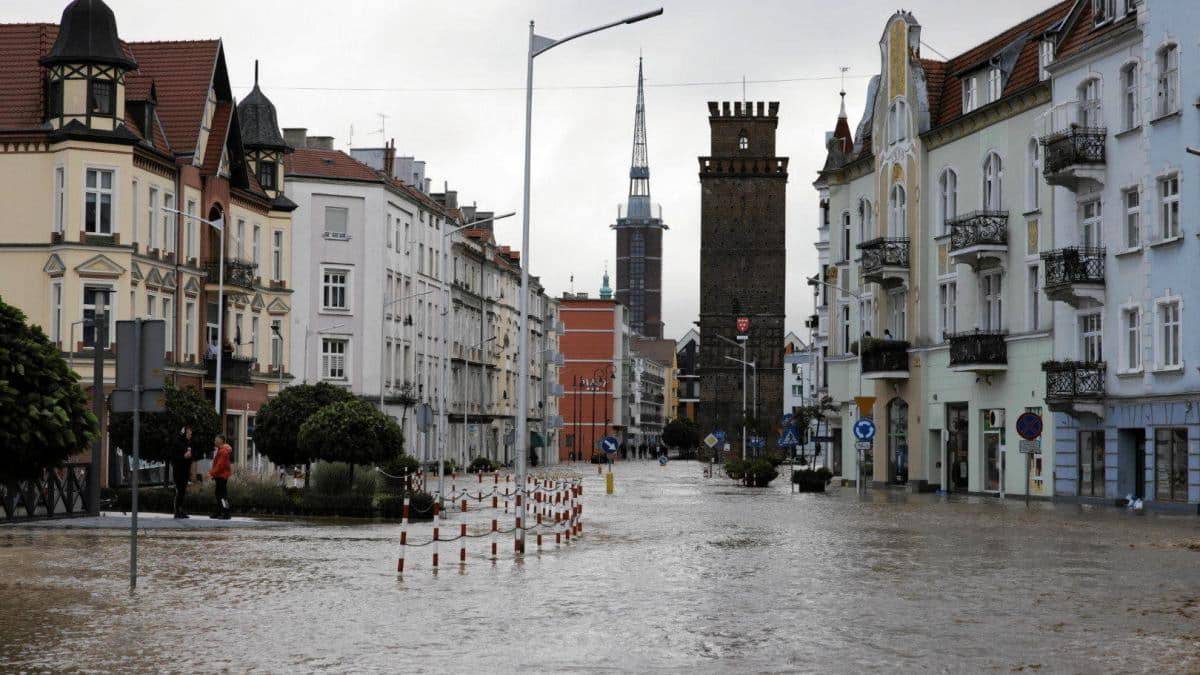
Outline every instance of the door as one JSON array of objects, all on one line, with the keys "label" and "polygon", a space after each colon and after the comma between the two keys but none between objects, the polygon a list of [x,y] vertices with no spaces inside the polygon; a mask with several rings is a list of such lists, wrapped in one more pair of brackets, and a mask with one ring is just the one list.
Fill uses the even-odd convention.
[{"label": "door", "polygon": [[983,491],[988,492],[1001,492],[1003,478],[1003,455],[1001,449],[1004,443],[1004,410],[982,410],[984,474]]},{"label": "door", "polygon": [[889,482],[902,485],[907,482],[908,474],[908,406],[906,402],[898,398],[892,400],[888,405],[888,432]]},{"label": "door", "polygon": [[968,409],[966,404],[955,404],[947,406],[947,434],[946,457],[945,461],[948,479],[945,488],[948,492],[967,492],[969,484],[969,465],[968,461],[969,435],[969,428]]},{"label": "door", "polygon": [[1146,462],[1145,443],[1145,430],[1141,428],[1133,429],[1134,443],[1134,461],[1133,492],[1134,496],[1139,499],[1146,498],[1145,481]]}]

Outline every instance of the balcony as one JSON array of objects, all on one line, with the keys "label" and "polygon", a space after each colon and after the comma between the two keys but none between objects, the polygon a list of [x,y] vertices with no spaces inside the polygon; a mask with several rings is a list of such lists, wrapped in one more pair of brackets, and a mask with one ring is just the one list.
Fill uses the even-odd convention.
[{"label": "balcony", "polygon": [[1103,304],[1105,300],[1105,248],[1068,247],[1041,254],[1045,272],[1044,289],[1047,297],[1053,301],[1065,302],[1076,309],[1087,303]]},{"label": "balcony", "polygon": [[[221,357],[222,381],[223,386],[231,384],[238,385],[250,385],[255,360],[251,357],[245,357],[227,353],[223,353]],[[215,356],[207,355],[204,360],[205,368],[205,378],[208,383],[215,384],[217,360]]]},{"label": "balcony", "polygon": [[906,238],[878,238],[856,245],[861,252],[860,268],[864,281],[878,283],[886,289],[906,284],[909,276],[910,240]]},{"label": "balcony", "polygon": [[1042,369],[1046,374],[1046,402],[1049,409],[1055,412],[1063,412],[1075,417],[1087,415],[1097,418],[1102,417],[1105,392],[1106,363],[1100,362],[1059,361],[1047,361],[1042,364]]},{"label": "balcony", "polygon": [[949,365],[952,372],[974,372],[984,374],[1007,371],[1007,357],[1005,332],[976,330],[947,336],[950,346]]},{"label": "balcony", "polygon": [[[240,291],[251,294],[254,290],[257,271],[257,264],[245,260],[226,258],[224,262],[224,285],[227,293],[232,289],[236,292]],[[206,290],[217,291],[220,268],[220,262],[209,262],[206,266]]]},{"label": "balcony", "polygon": [[1002,264],[1006,258],[1008,249],[1008,212],[984,210],[969,213],[947,221],[952,233],[949,254],[955,264],[967,264],[977,271],[990,259],[995,264]]},{"label": "balcony", "polygon": [[1043,171],[1045,180],[1049,185],[1066,187],[1074,192],[1087,187],[1099,187],[1103,185],[1106,161],[1105,148],[1107,130],[1102,127],[1088,127],[1072,124],[1066,128],[1040,138],[1044,156]]},{"label": "balcony", "polygon": [[874,338],[867,338],[863,341],[862,354],[862,379],[867,380],[909,380],[908,342],[904,341],[881,340]]}]

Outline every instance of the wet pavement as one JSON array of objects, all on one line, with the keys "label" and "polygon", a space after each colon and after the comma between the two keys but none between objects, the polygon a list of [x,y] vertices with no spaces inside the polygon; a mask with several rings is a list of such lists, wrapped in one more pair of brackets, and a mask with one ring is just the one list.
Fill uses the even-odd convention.
[{"label": "wet pavement", "polygon": [[849,488],[824,495],[792,495],[783,481],[762,491],[737,487],[727,479],[704,479],[696,463],[617,465],[617,495],[604,496],[602,478],[585,471],[584,537],[570,546],[491,563],[480,557],[487,539],[475,540],[469,564],[431,572],[424,552],[412,555],[412,572],[396,576],[399,525],[319,523],[225,530],[149,531],[140,539],[141,577],[136,595],[127,592],[127,539],[118,530],[0,529],[0,671],[89,669],[106,671],[205,670],[450,672],[575,671],[693,671],[1200,672],[1200,519],[1065,505],[944,498],[876,492],[861,501]]}]

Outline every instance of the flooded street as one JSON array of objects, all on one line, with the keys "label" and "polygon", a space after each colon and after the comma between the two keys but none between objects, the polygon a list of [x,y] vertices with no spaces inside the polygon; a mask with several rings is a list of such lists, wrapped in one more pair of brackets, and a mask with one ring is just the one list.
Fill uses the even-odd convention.
[{"label": "flooded street", "polygon": [[472,544],[470,563],[431,573],[425,553],[412,554],[412,571],[397,577],[398,524],[295,524],[277,528],[147,533],[141,541],[141,581],[136,595],[127,592],[127,537],[118,531],[0,529],[0,670],[308,670],[420,672],[509,671],[983,671],[1200,671],[1200,549],[1200,522],[1195,517],[1133,516],[1121,511],[977,499],[955,501],[878,492],[861,502],[849,488],[826,495],[791,495],[782,479],[765,491],[739,488],[727,479],[705,480],[696,463],[672,462],[666,469],[648,464],[618,465],[615,496],[604,496],[601,477],[585,472],[584,537],[574,544],[492,564],[481,557],[487,538]]}]

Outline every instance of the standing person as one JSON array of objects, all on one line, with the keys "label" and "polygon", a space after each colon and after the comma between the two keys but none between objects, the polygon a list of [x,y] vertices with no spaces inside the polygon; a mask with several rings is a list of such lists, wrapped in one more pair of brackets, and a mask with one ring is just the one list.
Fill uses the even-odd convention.
[{"label": "standing person", "polygon": [[228,498],[228,480],[233,472],[231,462],[232,448],[227,444],[224,435],[218,435],[215,439],[214,444],[215,450],[213,462],[209,474],[215,481],[216,511],[209,517],[217,519],[231,519]]},{"label": "standing person", "polygon": [[175,483],[174,517],[178,519],[190,518],[184,509],[186,493],[190,475],[192,462],[194,456],[192,447],[193,441],[193,432],[191,426],[185,426],[181,431],[181,438],[172,459],[172,471]]}]

